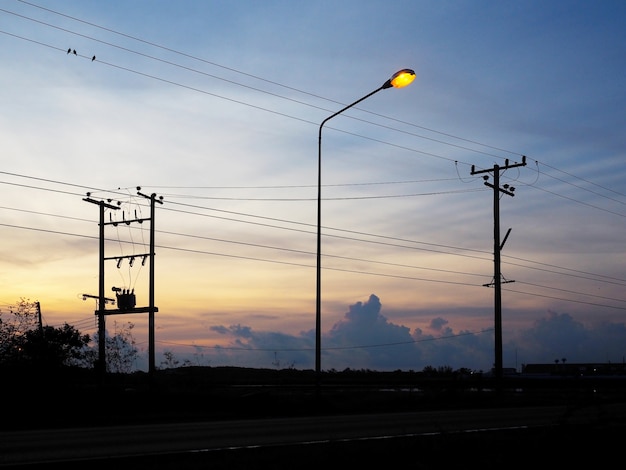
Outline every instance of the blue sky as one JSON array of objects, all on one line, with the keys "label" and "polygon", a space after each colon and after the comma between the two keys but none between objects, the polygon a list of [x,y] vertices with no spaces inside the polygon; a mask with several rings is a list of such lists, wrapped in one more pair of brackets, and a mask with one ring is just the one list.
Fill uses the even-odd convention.
[{"label": "blue sky", "polygon": [[[325,124],[322,142],[322,306],[322,368],[421,369],[427,365],[489,369],[493,363],[494,289],[482,286],[493,279],[493,192],[472,169],[483,170],[526,159],[526,165],[501,172],[500,182],[515,187],[514,195],[500,198],[500,233],[511,231],[502,251],[503,288],[504,366],[567,358],[568,362],[623,361],[626,354],[624,229],[626,217],[626,93],[624,89],[626,4],[620,1],[396,1],[262,1],[1,1],[0,6],[0,55],[5,65],[0,81],[3,110],[0,116],[2,202],[0,206],[0,312],[21,298],[40,301],[46,322],[56,327],[67,322],[95,334],[94,302],[81,294],[98,294],[98,209],[82,200],[85,195],[120,202],[122,209],[106,217],[146,217],[150,210],[135,188],[164,197],[156,213],[157,356],[171,350],[178,359],[208,365],[313,367],[315,296],[315,243],[318,126],[326,117],[380,86],[398,69],[413,68],[417,78],[408,88],[383,90]],[[147,226],[107,227],[107,256],[124,256],[146,252]],[[139,305],[147,305],[147,267],[107,264],[106,285],[135,289]],[[146,317],[139,314],[107,317],[109,328],[131,320],[139,349],[147,355]]]}]

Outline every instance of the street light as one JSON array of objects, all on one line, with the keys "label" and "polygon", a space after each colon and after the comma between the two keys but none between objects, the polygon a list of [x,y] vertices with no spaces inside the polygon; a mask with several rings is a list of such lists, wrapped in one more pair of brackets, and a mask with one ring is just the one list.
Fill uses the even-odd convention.
[{"label": "street light", "polygon": [[415,72],[410,69],[402,69],[396,73],[380,87],[340,110],[336,112],[322,121],[319,127],[318,140],[318,186],[317,209],[317,274],[316,297],[316,354],[315,359],[316,381],[317,385],[320,385],[321,369],[321,154],[322,128],[326,122],[373,95],[381,90],[393,87],[400,88],[407,86],[415,79]]}]

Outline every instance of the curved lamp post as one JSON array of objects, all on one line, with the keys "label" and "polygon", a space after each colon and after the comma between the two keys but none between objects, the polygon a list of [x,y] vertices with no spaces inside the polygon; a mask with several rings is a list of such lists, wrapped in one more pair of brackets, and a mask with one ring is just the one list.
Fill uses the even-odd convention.
[{"label": "curved lamp post", "polygon": [[401,88],[410,84],[415,78],[415,72],[410,69],[402,69],[396,73],[380,87],[331,115],[320,123],[318,137],[318,186],[317,209],[317,274],[316,297],[316,338],[315,365],[317,386],[320,384],[321,370],[321,152],[322,128],[326,122],[373,95],[381,90],[393,87],[396,88]]}]

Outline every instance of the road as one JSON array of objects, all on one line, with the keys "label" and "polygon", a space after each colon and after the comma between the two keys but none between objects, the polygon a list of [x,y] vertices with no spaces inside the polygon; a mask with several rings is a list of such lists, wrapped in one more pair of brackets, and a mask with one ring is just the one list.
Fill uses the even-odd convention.
[{"label": "road", "polygon": [[592,406],[572,410],[562,406],[474,409],[397,413],[299,417],[274,419],[261,419],[118,426],[0,432],[0,468],[22,465],[81,462],[82,466],[91,461],[164,456],[174,454],[196,453],[235,449],[306,445],[326,443],[375,440],[414,436],[421,436],[506,429],[554,426],[564,424],[593,424],[610,417],[612,421],[626,422],[626,404],[606,404],[601,407]]}]

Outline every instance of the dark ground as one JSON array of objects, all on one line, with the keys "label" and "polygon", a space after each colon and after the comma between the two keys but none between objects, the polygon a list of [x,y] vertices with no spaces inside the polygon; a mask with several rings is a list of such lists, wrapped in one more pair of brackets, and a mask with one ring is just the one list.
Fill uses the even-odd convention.
[{"label": "dark ground", "polygon": [[623,458],[619,443],[625,436],[623,427],[617,429],[605,428],[583,429],[572,427],[560,427],[552,429],[438,435],[371,441],[335,442],[305,446],[256,448],[179,456],[159,457],[148,461],[134,462],[128,459],[124,464],[149,468],[185,470],[210,468],[214,470],[249,469],[339,468],[384,468],[392,470],[404,468],[420,470],[460,468],[482,470],[545,469],[549,468],[568,469],[606,469],[620,466]]},{"label": "dark ground", "polygon": [[[585,380],[563,377],[527,380],[517,378],[497,383],[482,378],[428,377],[402,372],[390,373],[354,372],[324,374],[320,387],[316,389],[313,371],[271,370],[202,367],[165,370],[151,377],[146,374],[96,377],[92,371],[66,372],[57,374],[3,373],[2,403],[20,412],[5,414],[0,424],[3,430],[79,426],[98,426],[160,422],[237,419],[321,414],[339,414],[544,405],[565,405],[572,409],[591,407],[600,411],[605,403],[626,403],[626,378]],[[303,466],[307,468],[350,466],[423,469],[462,467],[476,469],[510,469],[554,466],[578,468],[608,468],[609,463],[622,458],[621,442],[626,438],[626,419],[598,414],[598,420],[583,425],[564,422],[545,428],[439,434],[430,436],[316,444],[275,448],[268,447],[160,457],[141,461],[107,462],[136,468],[181,469],[209,468],[214,469],[290,469]]]},{"label": "dark ground", "polygon": [[313,371],[258,369],[227,367],[185,367],[158,371],[151,375],[144,373],[97,376],[93,370],[62,370],[53,374],[28,371],[0,371],[3,385],[0,389],[0,401],[20,412],[5,416],[0,423],[2,429],[29,429],[41,427],[89,426],[179,421],[238,419],[323,414],[340,414],[470,408],[549,405],[564,405],[573,409],[613,402],[626,402],[626,377],[584,379],[568,377],[524,378],[519,376],[503,378],[500,382],[480,377],[426,377],[419,373],[405,372],[344,371],[323,374],[318,385]]},{"label": "dark ground", "polygon": [[[521,429],[503,432],[492,431],[372,440],[320,443],[316,444],[250,448],[123,458],[111,458],[89,462],[89,467],[114,466],[118,468],[173,470],[192,470],[209,469],[214,470],[261,469],[290,470],[297,468],[313,469],[318,468],[371,468],[428,470],[462,468],[476,470],[580,469],[598,469],[619,468],[623,460],[623,453],[620,444],[626,436],[624,426],[598,425],[592,427],[566,426],[536,429]],[[85,462],[62,462],[63,470],[77,470],[86,468]],[[20,470],[49,467],[49,465],[19,466]]]}]

